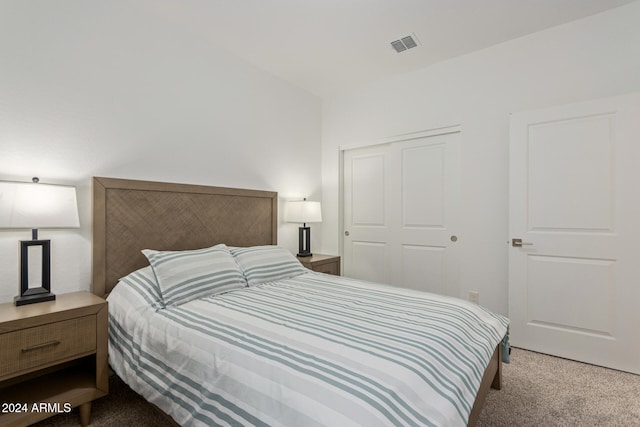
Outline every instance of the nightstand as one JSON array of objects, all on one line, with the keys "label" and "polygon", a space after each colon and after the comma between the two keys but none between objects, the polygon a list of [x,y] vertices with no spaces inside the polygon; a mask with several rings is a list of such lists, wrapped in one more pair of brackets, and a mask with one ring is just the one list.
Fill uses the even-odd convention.
[{"label": "nightstand", "polygon": [[76,292],[65,294],[58,294],[55,301],[51,301],[15,307],[13,303],[0,304],[0,426],[21,426],[28,425],[79,406],[81,424],[85,426],[89,423],[92,400],[108,394],[107,326],[108,310],[106,301],[88,292]]},{"label": "nightstand", "polygon": [[338,256],[318,254],[314,254],[309,257],[296,257],[302,263],[304,267],[314,271],[336,275],[340,276],[340,257]]}]

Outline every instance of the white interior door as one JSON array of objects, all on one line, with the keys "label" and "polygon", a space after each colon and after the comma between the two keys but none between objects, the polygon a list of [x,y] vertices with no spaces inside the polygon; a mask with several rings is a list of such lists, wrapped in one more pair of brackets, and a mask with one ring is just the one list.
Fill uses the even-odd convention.
[{"label": "white interior door", "polygon": [[511,341],[514,346],[640,374],[640,308],[640,251],[637,247],[640,236],[640,209],[638,186],[640,182],[640,95],[629,95],[583,103],[514,114],[511,118],[510,151],[510,237],[522,240],[522,245],[511,245],[509,253],[509,315],[511,322]]},{"label": "white interior door", "polygon": [[459,147],[460,131],[446,133],[438,133],[371,147],[347,150],[343,154],[344,235],[343,248],[345,275],[352,277],[448,295],[459,296],[457,237],[459,200]]},{"label": "white interior door", "polygon": [[344,216],[343,275],[350,277],[377,282],[392,283],[391,266],[391,252],[393,229],[391,218],[391,203],[393,188],[390,177],[391,146],[387,144],[365,148],[344,151],[344,186],[343,193],[345,202],[343,206]]}]

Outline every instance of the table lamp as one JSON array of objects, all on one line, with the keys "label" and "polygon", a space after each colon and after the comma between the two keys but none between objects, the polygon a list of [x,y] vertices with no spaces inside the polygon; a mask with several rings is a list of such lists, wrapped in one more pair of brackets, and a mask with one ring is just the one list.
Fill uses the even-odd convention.
[{"label": "table lamp", "polygon": [[[43,184],[38,184],[39,178],[33,178],[33,183],[15,182],[0,182],[0,229],[32,229],[32,240],[20,241],[20,294],[14,298],[15,305],[22,305],[46,301],[55,300],[55,295],[51,292],[50,269],[50,240],[38,240],[38,229],[79,228],[79,220],[75,187]],[[34,262],[29,262],[29,256],[36,258]]]},{"label": "table lamp", "polygon": [[302,257],[308,257],[312,255],[310,247],[310,228],[306,223],[317,222],[322,222],[321,207],[320,202],[308,201],[305,199],[298,201],[289,201],[287,202],[285,214],[287,222],[302,223],[303,227],[299,227],[299,251],[297,256]]}]

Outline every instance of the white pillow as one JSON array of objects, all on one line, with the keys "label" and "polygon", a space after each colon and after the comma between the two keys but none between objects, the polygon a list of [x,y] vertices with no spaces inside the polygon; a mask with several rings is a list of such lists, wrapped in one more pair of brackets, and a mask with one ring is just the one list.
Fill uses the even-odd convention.
[{"label": "white pillow", "polygon": [[310,272],[287,250],[276,246],[267,245],[269,246],[256,246],[244,248],[237,247],[231,248],[231,253],[235,258],[243,271],[247,282],[249,286],[253,286],[262,283],[274,281],[293,277]]},{"label": "white pillow", "polygon": [[152,267],[164,301],[165,306],[173,306],[182,304],[195,299],[218,294],[245,287],[246,283],[242,272],[224,244],[220,244],[209,248],[184,251],[158,251],[146,249],[142,251],[149,261]]}]

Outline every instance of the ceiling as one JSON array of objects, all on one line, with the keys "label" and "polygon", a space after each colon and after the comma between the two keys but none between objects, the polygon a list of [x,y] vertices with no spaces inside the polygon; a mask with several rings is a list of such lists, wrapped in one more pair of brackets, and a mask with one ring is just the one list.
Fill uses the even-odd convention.
[{"label": "ceiling", "polygon": [[[207,38],[208,42],[226,50],[254,65],[323,98],[331,97],[378,79],[419,69],[441,61],[623,5],[636,0],[241,0],[153,0],[148,3],[148,7],[169,17],[178,25],[183,25]],[[413,32],[422,45],[399,54],[391,48],[390,42]]]}]

